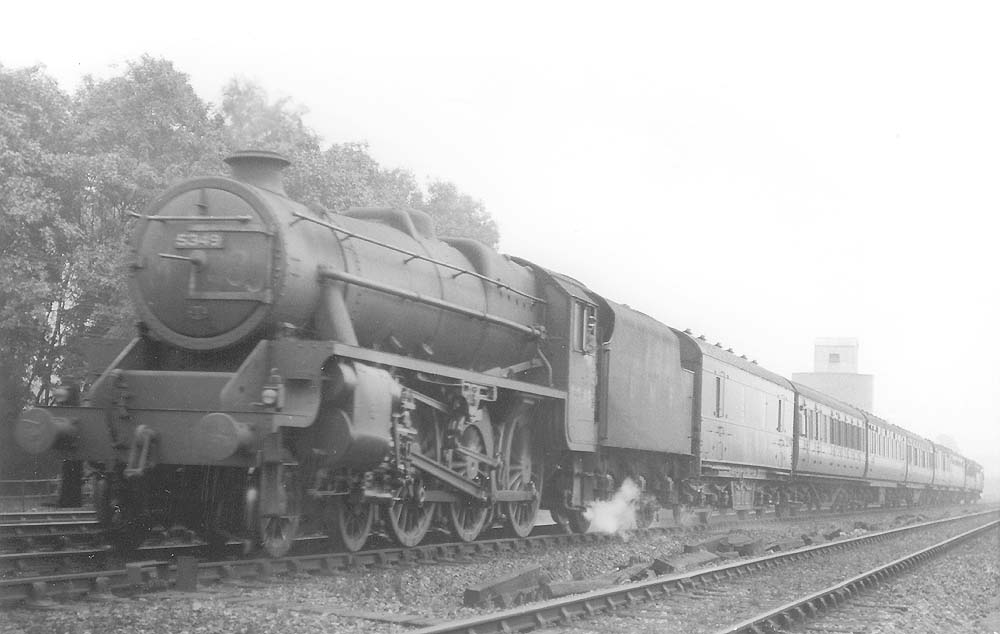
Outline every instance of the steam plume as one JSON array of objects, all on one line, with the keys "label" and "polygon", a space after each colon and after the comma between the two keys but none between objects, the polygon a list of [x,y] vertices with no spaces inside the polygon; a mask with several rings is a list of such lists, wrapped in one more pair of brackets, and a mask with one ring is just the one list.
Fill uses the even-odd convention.
[{"label": "steam plume", "polygon": [[637,525],[636,520],[637,504],[640,497],[640,489],[631,479],[626,478],[610,500],[599,501],[589,504],[584,516],[591,522],[588,532],[611,533],[612,534],[635,529]]}]

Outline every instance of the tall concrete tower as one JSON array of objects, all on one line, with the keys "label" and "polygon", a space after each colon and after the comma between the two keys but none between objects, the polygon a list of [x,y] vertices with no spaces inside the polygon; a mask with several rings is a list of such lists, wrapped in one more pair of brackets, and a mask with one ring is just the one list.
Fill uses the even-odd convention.
[{"label": "tall concrete tower", "polygon": [[858,374],[858,340],[853,338],[818,338],[815,343],[814,358],[814,371],[809,373],[793,373],[792,380],[825,393],[854,406],[873,412],[873,376],[869,374]]}]

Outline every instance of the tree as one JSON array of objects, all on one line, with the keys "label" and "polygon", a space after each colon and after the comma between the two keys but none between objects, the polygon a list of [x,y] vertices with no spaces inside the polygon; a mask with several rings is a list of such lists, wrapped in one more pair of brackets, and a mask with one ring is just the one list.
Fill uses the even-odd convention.
[{"label": "tree", "polygon": [[303,122],[304,108],[286,99],[271,100],[257,84],[235,80],[226,86],[222,105],[216,110],[197,96],[188,79],[167,60],[145,56],[129,64],[123,74],[106,79],[85,78],[82,87],[70,97],[40,68],[9,70],[0,65],[0,422],[5,432],[27,402],[47,399],[53,382],[82,374],[82,341],[89,336],[130,336],[135,316],[126,291],[131,238],[136,216],[171,183],[195,175],[226,173],[221,159],[233,150],[254,147],[279,151],[294,161],[285,178],[291,198],[336,212],[355,206],[416,206],[436,216],[441,234],[467,235],[495,245],[497,229],[480,202],[458,191],[452,183],[433,182],[425,195],[409,171],[381,167],[363,143],[332,144],[323,149],[320,136]]},{"label": "tree", "polygon": [[186,77],[165,60],[144,57],[129,66],[123,75],[100,81],[87,77],[78,93],[70,98],[39,68],[10,71],[0,68],[0,227],[0,422],[12,421],[28,400],[45,400],[53,381],[82,373],[81,342],[87,335],[128,334],[134,321],[127,295],[128,240],[135,218],[157,193],[176,180],[196,174],[221,171],[225,145],[222,123],[195,94]]},{"label": "tree", "polygon": [[286,98],[271,99],[266,90],[256,83],[245,80],[233,79],[225,88],[221,109],[230,146],[234,149],[256,149],[274,151],[287,157],[293,163],[285,172],[285,186],[290,197],[304,204],[339,212],[349,207],[380,205],[407,206],[418,188],[411,174],[401,170],[385,171],[369,153],[365,143],[332,144],[323,150],[319,135],[302,120],[308,109]]},{"label": "tree", "polygon": [[383,168],[371,155],[366,143],[332,144],[322,150],[320,136],[305,124],[303,117],[309,110],[287,98],[271,99],[266,90],[254,82],[235,79],[225,86],[222,110],[230,146],[236,149],[257,149],[275,151],[288,157],[292,163],[285,175],[286,190],[292,198],[305,204],[337,212],[351,207],[370,206],[411,207],[427,211],[434,219],[439,234],[474,238],[495,247],[498,241],[497,226],[481,201],[459,191],[454,183],[441,180],[431,182],[425,195],[409,170]]},{"label": "tree", "polygon": [[495,248],[499,240],[499,233],[496,223],[487,211],[481,201],[459,191],[455,184],[447,181],[437,180],[429,184],[427,197],[416,205],[434,218],[439,234],[471,238]]},{"label": "tree", "polygon": [[[0,423],[13,420],[30,397],[30,380],[52,355],[47,334],[58,325],[58,318],[53,315],[53,299],[60,295],[63,256],[76,238],[76,231],[64,215],[66,201],[72,180],[72,157],[67,153],[71,117],[71,101],[38,67],[10,71],[0,65],[0,229]],[[1,440],[3,464],[9,464],[9,425],[4,425]]]},{"label": "tree", "polygon": [[69,259],[80,266],[73,322],[76,333],[125,335],[135,320],[126,292],[128,244],[136,218],[156,195],[175,182],[196,175],[221,172],[224,168],[221,159],[227,152],[223,123],[195,93],[187,75],[176,70],[170,61],[145,56],[130,64],[123,75],[100,81],[87,77],[74,99],[76,118],[74,144],[77,154],[78,176],[72,208],[82,235]]}]

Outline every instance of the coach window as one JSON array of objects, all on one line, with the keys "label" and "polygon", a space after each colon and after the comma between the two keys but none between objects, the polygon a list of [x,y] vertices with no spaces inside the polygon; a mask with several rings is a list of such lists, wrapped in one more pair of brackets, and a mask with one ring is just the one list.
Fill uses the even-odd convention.
[{"label": "coach window", "polygon": [[782,423],[783,413],[782,402],[779,397],[777,404],[777,431],[783,431],[783,421]]}]

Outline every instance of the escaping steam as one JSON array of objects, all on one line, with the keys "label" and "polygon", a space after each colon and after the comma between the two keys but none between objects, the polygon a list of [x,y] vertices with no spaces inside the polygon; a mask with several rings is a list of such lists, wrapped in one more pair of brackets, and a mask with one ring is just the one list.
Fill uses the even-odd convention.
[{"label": "escaping steam", "polygon": [[590,504],[583,515],[591,522],[588,532],[611,533],[616,533],[637,529],[636,514],[641,492],[637,484],[631,478],[626,478],[610,500],[597,501]]}]

